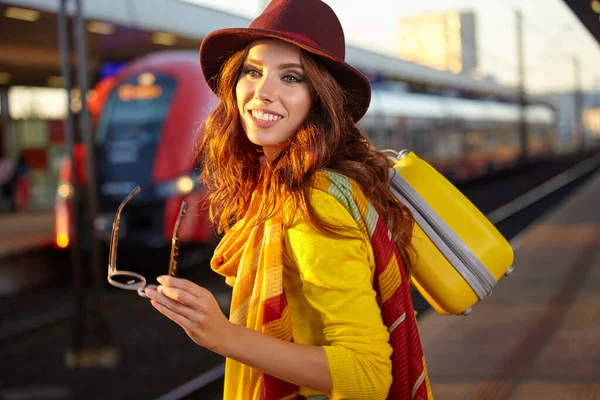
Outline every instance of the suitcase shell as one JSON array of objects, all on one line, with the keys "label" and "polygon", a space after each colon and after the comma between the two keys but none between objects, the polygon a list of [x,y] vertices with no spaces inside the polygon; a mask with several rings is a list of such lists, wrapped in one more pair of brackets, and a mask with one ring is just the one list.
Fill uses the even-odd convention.
[{"label": "suitcase shell", "polygon": [[510,244],[485,216],[451,183],[431,166],[412,152],[404,150],[391,159],[391,187],[393,192],[412,212],[416,222],[412,242],[417,254],[411,279],[415,287],[434,309],[442,314],[453,315],[470,313],[474,304],[490,295],[498,280],[503,276],[511,273],[514,254]]}]

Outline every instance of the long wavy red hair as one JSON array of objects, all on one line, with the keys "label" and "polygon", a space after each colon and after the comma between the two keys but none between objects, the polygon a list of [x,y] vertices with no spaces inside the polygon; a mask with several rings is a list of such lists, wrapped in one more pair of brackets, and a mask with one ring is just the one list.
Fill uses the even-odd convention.
[{"label": "long wavy red hair", "polygon": [[414,219],[409,210],[394,197],[389,188],[389,167],[387,157],[372,147],[366,138],[355,125],[348,110],[352,107],[344,90],[328,71],[307,52],[301,51],[301,61],[304,71],[304,76],[312,90],[314,104],[304,123],[285,149],[267,165],[260,162],[261,154],[247,138],[241,124],[236,99],[235,88],[249,48],[245,48],[232,55],[224,64],[217,79],[219,103],[206,120],[196,156],[202,168],[200,179],[209,191],[207,200],[210,217],[220,233],[224,233],[237,221],[242,218],[255,190],[261,191],[263,198],[259,220],[264,220],[280,210],[286,200],[291,200],[292,209],[301,213],[312,225],[324,232],[337,236],[346,235],[318,217],[309,201],[310,181],[317,170],[324,168],[338,172],[357,182],[364,193],[387,224],[397,244],[406,268],[410,271],[412,255],[411,241]]}]

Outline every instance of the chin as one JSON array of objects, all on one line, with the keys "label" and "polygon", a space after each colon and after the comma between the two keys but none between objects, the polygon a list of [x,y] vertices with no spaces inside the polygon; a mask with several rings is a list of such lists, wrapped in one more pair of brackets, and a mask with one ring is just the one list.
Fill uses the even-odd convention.
[{"label": "chin", "polygon": [[251,143],[252,143],[257,146],[277,146],[281,144],[281,142],[280,141],[276,141],[265,139],[260,138],[255,135],[248,137]]}]

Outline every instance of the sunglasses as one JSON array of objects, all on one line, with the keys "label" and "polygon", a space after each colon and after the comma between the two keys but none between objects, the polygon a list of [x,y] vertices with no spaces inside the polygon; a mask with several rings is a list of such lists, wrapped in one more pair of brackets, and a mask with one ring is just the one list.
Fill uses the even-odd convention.
[{"label": "sunglasses", "polygon": [[[147,297],[144,291],[147,287],[156,289],[157,285],[148,285],[145,277],[139,273],[117,269],[116,263],[118,236],[119,226],[122,210],[127,203],[131,198],[139,193],[141,189],[137,186],[122,202],[118,208],[113,224],[109,250],[108,276],[107,277],[109,283],[114,286],[123,289],[137,291],[138,295],[146,299]],[[178,232],[180,223],[187,209],[187,203],[183,200],[175,224],[172,237],[171,246],[168,275],[176,277],[177,273],[179,254],[179,245]]]}]

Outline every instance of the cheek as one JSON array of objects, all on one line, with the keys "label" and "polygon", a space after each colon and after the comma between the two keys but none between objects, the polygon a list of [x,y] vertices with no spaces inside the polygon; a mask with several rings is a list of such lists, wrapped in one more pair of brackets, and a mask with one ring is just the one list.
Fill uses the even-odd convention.
[{"label": "cheek", "polygon": [[293,107],[296,115],[298,119],[303,121],[309,113],[311,106],[312,102],[310,94],[307,90],[306,92],[302,92],[297,94],[294,98],[291,104]]}]

